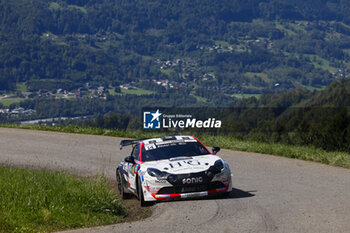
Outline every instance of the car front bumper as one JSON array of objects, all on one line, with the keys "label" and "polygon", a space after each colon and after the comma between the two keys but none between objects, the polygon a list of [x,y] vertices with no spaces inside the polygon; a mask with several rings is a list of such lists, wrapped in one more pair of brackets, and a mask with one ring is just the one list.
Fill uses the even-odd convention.
[{"label": "car front bumper", "polygon": [[193,198],[200,197],[204,197],[210,195],[210,194],[221,193],[229,192],[229,188],[228,187],[224,187],[222,188],[209,190],[207,191],[196,192],[182,193],[163,194],[154,194],[152,195],[155,200],[174,199],[180,198],[181,199]]},{"label": "car front bumper", "polygon": [[222,193],[226,193],[231,192],[232,188],[231,176],[224,181],[226,182],[220,182],[216,181],[209,184],[197,186],[179,186],[153,187],[145,185],[143,189],[144,195],[144,201],[156,201],[170,199],[181,199],[194,198],[203,197],[216,194]]}]

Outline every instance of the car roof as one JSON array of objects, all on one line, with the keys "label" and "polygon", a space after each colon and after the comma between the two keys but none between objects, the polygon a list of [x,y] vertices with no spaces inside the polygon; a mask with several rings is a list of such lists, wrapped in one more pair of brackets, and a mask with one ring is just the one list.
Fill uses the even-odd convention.
[{"label": "car roof", "polygon": [[198,140],[194,137],[192,136],[188,136],[176,135],[174,136],[167,136],[155,138],[146,139],[136,140],[122,140],[120,143],[120,149],[121,149],[126,146],[133,145],[142,144],[147,145],[157,143],[164,143],[183,142],[194,142]]},{"label": "car roof", "polygon": [[165,143],[180,142],[178,141],[185,142],[192,142],[197,141],[197,139],[191,136],[187,136],[178,135],[174,136],[168,136],[156,138],[147,139],[143,140],[140,140],[139,144],[140,143],[144,143],[145,145],[157,143]]}]

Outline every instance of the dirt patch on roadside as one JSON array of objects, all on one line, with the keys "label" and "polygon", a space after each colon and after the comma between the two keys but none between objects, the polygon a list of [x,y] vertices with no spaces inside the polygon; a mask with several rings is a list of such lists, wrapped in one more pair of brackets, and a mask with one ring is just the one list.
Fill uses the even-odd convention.
[{"label": "dirt patch on roadside", "polygon": [[[130,195],[129,199],[121,200],[123,205],[126,209],[128,214],[120,223],[125,222],[129,222],[141,220],[150,217],[155,207],[154,205],[149,206],[145,207],[141,207],[139,202],[137,198],[133,195]],[[109,180],[109,184],[111,188],[112,189],[119,195],[118,189],[117,186],[117,182],[114,180]]]}]

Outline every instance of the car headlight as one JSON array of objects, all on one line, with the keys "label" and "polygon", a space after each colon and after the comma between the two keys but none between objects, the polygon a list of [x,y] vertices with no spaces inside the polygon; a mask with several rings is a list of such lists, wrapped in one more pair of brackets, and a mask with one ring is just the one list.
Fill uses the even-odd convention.
[{"label": "car headlight", "polygon": [[222,161],[223,160],[219,160],[215,161],[214,165],[209,168],[206,172],[206,174],[210,177],[212,177],[217,174],[221,173],[224,169],[224,165]]},{"label": "car headlight", "polygon": [[224,164],[223,164],[222,160],[217,160],[216,162],[215,160],[214,167],[214,168],[221,172],[224,168]]},{"label": "car headlight", "polygon": [[160,170],[153,168],[149,168],[148,167],[147,172],[150,176],[155,177],[159,179],[166,179],[168,175],[168,173],[166,172],[161,172]]}]

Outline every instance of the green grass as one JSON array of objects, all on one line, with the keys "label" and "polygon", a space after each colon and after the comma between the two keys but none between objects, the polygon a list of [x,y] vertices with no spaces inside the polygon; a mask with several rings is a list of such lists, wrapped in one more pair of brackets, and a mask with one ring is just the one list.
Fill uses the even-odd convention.
[{"label": "green grass", "polygon": [[[49,10],[54,11],[61,10],[64,8],[61,5],[55,2],[50,2],[49,6]],[[84,7],[75,5],[68,5],[68,8],[74,8],[79,10],[85,14],[87,13],[87,11]]]},{"label": "green grass", "polygon": [[306,54],[303,55],[307,57],[308,57],[312,63],[316,68],[318,68],[330,71],[331,72],[336,72],[339,70],[336,68],[329,65],[331,64],[327,60],[320,57],[316,55]]},{"label": "green grass", "polygon": [[225,41],[216,40],[218,41],[215,41],[215,45],[220,46],[226,46],[227,47],[231,45],[227,42]]},{"label": "green grass", "polygon": [[275,22],[276,28],[285,32],[289,35],[287,36],[292,36],[296,35],[296,33],[290,29],[286,28],[285,26],[278,22]]},{"label": "green grass", "polygon": [[259,142],[238,140],[238,139],[232,137],[220,136],[205,136],[200,138],[203,143],[209,145],[217,145],[227,149],[242,151],[252,152],[282,156],[283,157],[293,158],[321,163],[339,167],[350,168],[350,154],[343,152],[328,152],[321,149],[314,148],[310,147],[298,146],[287,145],[278,143],[265,143]]},{"label": "green grass", "polygon": [[134,90],[128,90],[121,88],[121,93],[123,94],[127,94],[142,95],[147,95],[155,93],[152,91],[139,88],[138,88]]},{"label": "green grass", "polygon": [[115,95],[121,94],[116,92],[115,93],[115,88],[114,87],[110,87],[109,86],[108,91],[109,94],[114,96]]},{"label": "green grass", "polygon": [[24,100],[24,98],[6,98],[1,100],[0,99],[0,103],[7,107],[11,105],[11,104],[18,103]]},{"label": "green grass", "polygon": [[[321,56],[310,54],[302,54],[303,56],[308,57],[313,65],[317,68],[323,69],[325,70],[329,70],[327,71],[336,73],[338,70],[338,68],[334,67],[331,66],[329,61],[325,59],[320,57]],[[283,51],[284,54],[288,56],[291,54],[292,53],[290,53]],[[300,54],[294,54],[298,59],[300,58]]]},{"label": "green grass", "polygon": [[251,79],[255,77],[255,76],[259,77],[266,82],[270,82],[270,81],[267,74],[263,73],[262,73],[246,72],[245,75],[246,76],[249,78],[251,78]]},{"label": "green grass", "polygon": [[195,95],[193,91],[190,95],[191,96],[195,98],[196,98],[197,102],[207,103],[207,99],[203,97]]},{"label": "green grass", "polygon": [[254,97],[258,99],[261,97],[261,94],[233,94],[230,96],[240,99],[244,99]]},{"label": "green grass", "polygon": [[288,25],[294,29],[294,31],[299,32],[300,34],[301,30],[303,33],[305,30],[303,26],[297,24],[300,23],[302,24],[308,22],[306,21],[297,21],[294,23],[290,23],[289,21]]},{"label": "green grass", "polygon": [[49,7],[50,10],[61,10],[62,8],[58,3],[54,2],[50,2]]},{"label": "green grass", "polygon": [[350,55],[350,49],[343,49],[343,51],[349,55]]},{"label": "green grass", "polygon": [[26,84],[24,83],[17,83],[16,86],[16,90],[22,92],[26,92],[27,90]]},{"label": "green grass", "polygon": [[86,14],[87,12],[87,11],[84,7],[75,5],[68,5],[69,8],[73,8],[77,9]]},{"label": "green grass", "polygon": [[109,188],[107,180],[103,178],[97,179],[83,179],[74,177],[63,173],[0,167],[0,232],[48,232],[76,228],[88,227],[115,223],[121,220],[126,214],[117,195]]},{"label": "green grass", "polygon": [[246,52],[246,51],[251,52],[251,51],[249,48],[248,51],[244,45],[238,45],[234,50],[237,52],[241,53]]},{"label": "green grass", "polygon": [[175,73],[174,69],[169,69],[171,68],[167,69],[160,69],[160,72],[168,76],[172,75],[172,73]]},{"label": "green grass", "polygon": [[[350,154],[343,152],[328,152],[317,148],[298,146],[288,145],[277,143],[265,143],[252,141],[240,140],[236,138],[228,136],[221,136],[199,135],[194,134],[196,136],[205,144],[211,146],[215,145],[227,149],[275,155],[291,158],[312,161],[339,167],[350,168]],[[0,127],[30,129],[39,130],[54,131],[72,133],[89,134],[110,136],[134,138],[138,139],[143,138],[148,138],[169,135],[166,133],[139,131],[126,131],[108,130],[96,128],[84,128],[76,126],[55,126],[57,127],[49,126],[27,125],[22,126],[16,125],[0,125]],[[182,132],[183,135],[187,134],[194,135],[191,132]]]},{"label": "green grass", "polygon": [[302,87],[310,91],[320,91],[325,89],[327,87],[325,86],[319,87],[315,87],[307,85],[300,84]]},{"label": "green grass", "polygon": [[147,90],[140,88],[139,88],[132,90],[128,90],[121,88],[120,90],[122,91],[119,93],[115,92],[115,88],[112,87],[108,88],[108,90],[109,94],[114,96],[115,95],[124,95],[128,94],[137,95],[149,95],[154,93],[153,91]]}]

